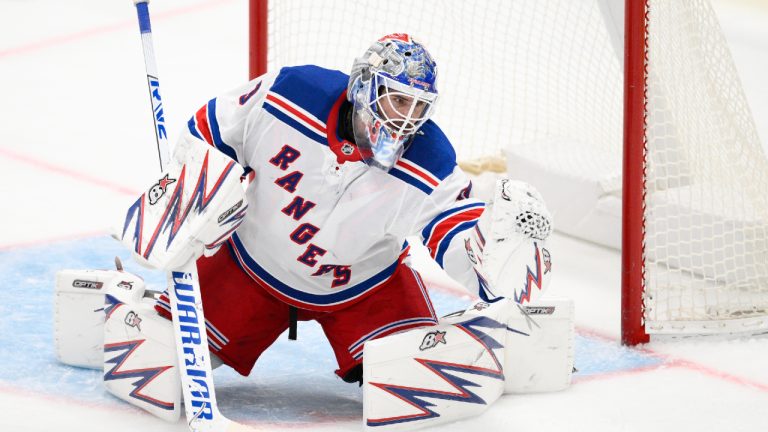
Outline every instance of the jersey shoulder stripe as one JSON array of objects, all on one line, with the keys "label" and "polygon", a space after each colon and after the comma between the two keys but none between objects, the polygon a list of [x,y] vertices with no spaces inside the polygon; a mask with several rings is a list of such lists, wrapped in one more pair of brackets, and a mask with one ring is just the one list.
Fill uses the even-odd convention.
[{"label": "jersey shoulder stripe", "polygon": [[191,134],[197,138],[205,141],[218,149],[234,160],[238,160],[235,150],[224,142],[221,136],[219,125],[216,113],[216,105],[217,99],[213,98],[206,105],[202,106],[188,122],[188,128]]},{"label": "jersey shoulder stripe", "polygon": [[310,131],[321,133],[325,140],[325,122],[333,106],[340,94],[346,90],[348,79],[347,75],[339,71],[331,70],[312,65],[285,67],[281,69],[269,90],[267,103],[276,108],[281,108],[283,112],[289,112],[292,118],[299,120],[304,127],[308,127]]},{"label": "jersey shoulder stripe", "polygon": [[327,144],[326,139],[326,127],[325,123],[277,93],[269,92],[264,103],[264,109],[281,121],[311,139],[321,144]]},{"label": "jersey shoulder stripe", "polygon": [[428,249],[432,257],[442,266],[443,257],[452,240],[458,233],[475,227],[486,206],[481,202],[475,202],[465,205],[452,208],[440,214],[431,221],[422,231],[423,242]]},{"label": "jersey shoulder stripe", "polygon": [[429,194],[446,178],[452,173],[456,165],[456,156],[455,151],[446,136],[434,122],[430,120],[423,125],[403,155],[390,172],[394,176]]}]

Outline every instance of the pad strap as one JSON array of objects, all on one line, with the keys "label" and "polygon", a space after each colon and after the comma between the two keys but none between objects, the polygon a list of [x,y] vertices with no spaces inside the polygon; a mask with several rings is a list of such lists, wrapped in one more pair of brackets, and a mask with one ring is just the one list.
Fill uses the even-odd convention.
[{"label": "pad strap", "polygon": [[295,306],[289,305],[289,332],[288,336],[289,340],[297,340],[297,321],[298,311]]}]

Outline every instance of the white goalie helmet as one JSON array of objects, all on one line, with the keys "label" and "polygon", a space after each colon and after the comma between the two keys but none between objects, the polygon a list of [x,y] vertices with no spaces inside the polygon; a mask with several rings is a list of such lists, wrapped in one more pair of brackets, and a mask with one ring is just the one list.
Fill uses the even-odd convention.
[{"label": "white goalie helmet", "polygon": [[404,151],[407,144],[418,130],[431,117],[438,94],[436,87],[437,70],[435,62],[424,47],[407,34],[390,34],[377,41],[358,58],[354,62],[347,90],[347,98],[353,105],[353,132],[358,149],[366,163],[386,171],[392,168]]}]

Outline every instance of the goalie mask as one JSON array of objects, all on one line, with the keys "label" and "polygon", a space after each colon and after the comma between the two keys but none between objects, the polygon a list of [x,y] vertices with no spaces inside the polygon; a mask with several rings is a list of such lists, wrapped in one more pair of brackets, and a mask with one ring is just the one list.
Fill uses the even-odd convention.
[{"label": "goalie mask", "polygon": [[354,62],[347,90],[347,98],[353,105],[353,119],[352,123],[355,141],[364,161],[369,165],[387,171],[393,167],[418,129],[430,118],[437,98],[436,79],[437,74],[435,62],[423,46],[406,34],[391,34],[374,43],[364,54]]}]

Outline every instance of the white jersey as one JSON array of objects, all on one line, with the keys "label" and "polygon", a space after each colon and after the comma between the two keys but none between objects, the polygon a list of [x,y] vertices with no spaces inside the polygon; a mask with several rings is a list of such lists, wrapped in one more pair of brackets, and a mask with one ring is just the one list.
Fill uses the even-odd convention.
[{"label": "white jersey", "polygon": [[[469,197],[471,183],[456,164],[455,152],[440,128],[431,120],[424,125],[392,170],[387,173],[362,163],[352,143],[342,140],[337,133],[339,108],[344,100],[348,77],[343,73],[312,66],[297,66],[260,77],[242,87],[211,100],[190,119],[187,133],[206,141],[238,162],[255,176],[247,191],[249,208],[244,221],[230,240],[230,245],[242,268],[283,301],[301,308],[316,310],[333,310],[341,308],[369,293],[388,279],[407,252],[406,236],[420,234],[436,261],[441,265],[449,249],[458,247],[465,256],[461,242],[451,240],[475,227],[484,207],[483,203]],[[470,266],[460,266],[462,274],[451,274],[461,281],[478,281]]]}]

